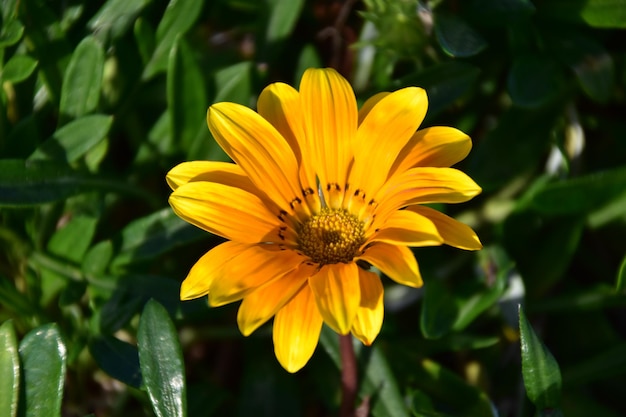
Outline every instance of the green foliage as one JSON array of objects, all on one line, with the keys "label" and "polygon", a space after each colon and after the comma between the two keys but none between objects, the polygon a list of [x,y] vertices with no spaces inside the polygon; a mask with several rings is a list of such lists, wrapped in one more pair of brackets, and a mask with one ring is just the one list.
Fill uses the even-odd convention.
[{"label": "green foliage", "polygon": [[[0,1],[0,347],[0,416],[120,415],[129,416],[337,416],[340,395],[339,346],[335,333],[324,327],[317,352],[304,370],[292,376],[279,367],[271,350],[270,323],[245,339],[236,328],[236,305],[209,309],[205,300],[179,301],[180,284],[196,260],[222,240],[182,221],[170,209],[165,173],[183,160],[229,160],[206,128],[206,109],[214,102],[231,101],[253,108],[264,86],[278,80],[296,86],[306,67],[334,66],[353,83],[359,103],[376,93],[415,85],[426,89],[430,105],[423,126],[452,125],[473,137],[473,151],[457,166],[477,181],[484,193],[468,204],[437,208],[475,228],[486,248],[477,253],[443,247],[414,249],[426,287],[412,290],[385,279],[385,322],[372,348],[355,342],[360,378],[358,401],[366,403],[372,416],[513,416],[552,415],[613,417],[626,414],[621,396],[626,369],[626,240],[626,122],[626,56],[623,45],[626,22],[626,0],[366,0],[359,2],[268,0],[167,1],[127,0],[52,2],[42,0]],[[520,399],[522,377],[528,398]]]}]

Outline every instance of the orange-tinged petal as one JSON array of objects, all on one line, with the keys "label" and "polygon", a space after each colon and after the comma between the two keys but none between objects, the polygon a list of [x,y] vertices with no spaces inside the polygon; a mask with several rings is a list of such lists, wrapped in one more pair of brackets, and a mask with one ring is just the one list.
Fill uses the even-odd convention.
[{"label": "orange-tinged petal", "polygon": [[421,287],[423,283],[415,258],[411,250],[405,246],[399,246],[382,242],[377,242],[367,248],[363,254],[357,258],[368,262],[383,272],[390,278],[400,284],[412,287]]},{"label": "orange-tinged petal", "polygon": [[204,296],[209,292],[210,285],[226,263],[250,247],[250,245],[229,241],[221,244],[215,247],[202,256],[191,269],[181,286],[180,295],[181,300],[188,300]]},{"label": "orange-tinged petal", "polygon": [[458,203],[467,201],[479,194],[482,190],[468,175],[454,168],[428,167],[417,167],[392,176],[381,189],[375,198],[379,205],[376,207],[377,221],[381,221],[392,212],[406,206],[415,204],[436,203]]},{"label": "orange-tinged petal", "polygon": [[168,172],[166,179],[170,187],[175,190],[180,186],[190,182],[197,182],[202,181],[215,182],[240,188],[258,195],[258,190],[252,183],[244,172],[238,165],[231,163],[216,161],[190,161],[181,163]]},{"label": "orange-tinged petal", "polygon": [[428,102],[424,88],[408,87],[389,94],[380,100],[369,112],[363,122],[359,125],[354,145],[354,155],[355,161],[350,174],[349,185],[364,190],[369,193],[374,195],[385,181],[390,170],[398,154],[403,148],[416,131],[425,116]]},{"label": "orange-tinged petal", "polygon": [[278,245],[260,244],[251,246],[232,259],[221,268],[219,275],[215,277],[209,289],[209,302],[211,306],[219,306],[239,300],[258,287],[281,277],[298,267],[303,258],[294,251],[288,250],[279,250]]},{"label": "orange-tinged petal", "polygon": [[246,107],[233,103],[218,103],[211,106],[207,114],[207,122],[210,130],[218,143],[225,151],[242,169],[259,189],[264,191],[271,200],[275,202],[285,211],[292,213],[303,205],[293,206],[302,195],[302,190],[299,184],[298,168],[296,158],[290,146],[278,131],[266,120],[257,113]]},{"label": "orange-tinged petal", "polygon": [[[281,226],[287,228],[286,224],[281,222],[277,216],[280,213],[271,213],[259,197],[239,188],[212,182],[190,182],[179,187],[170,195],[169,202],[176,214],[186,221],[211,233],[236,241],[244,243],[253,243],[268,242],[287,243],[295,238],[289,230],[281,230]],[[279,233],[285,238],[281,239]]]},{"label": "orange-tinged petal", "polygon": [[416,246],[435,246],[443,243],[443,239],[434,223],[428,218],[416,212],[405,210],[400,210],[392,213],[387,219],[380,229],[372,235],[368,241],[376,241],[385,242],[398,245]]},{"label": "orange-tinged petal", "polygon": [[358,124],[360,125],[371,110],[377,103],[385,97],[391,93],[389,92],[380,92],[368,98],[359,110],[358,115]]},{"label": "orange-tinged petal", "polygon": [[309,277],[314,274],[315,266],[301,264],[299,267],[279,278],[256,289],[249,294],[245,296],[239,308],[237,319],[239,328],[244,337],[249,335],[273,316],[307,283]]},{"label": "orange-tinged petal", "polygon": [[435,126],[417,131],[401,151],[398,156],[391,170],[392,173],[396,172],[400,173],[417,166],[426,167],[449,167],[462,160],[467,156],[472,147],[472,143],[469,136],[457,129],[451,127]]},{"label": "orange-tinged petal", "polygon": [[462,249],[471,250],[478,250],[482,249],[482,245],[476,233],[468,226],[440,212],[429,207],[421,206],[409,206],[405,211],[412,211],[428,218],[433,222],[443,239],[443,243]]},{"label": "orange-tinged petal", "polygon": [[322,317],[317,308],[310,286],[306,285],[276,314],[273,325],[273,337],[275,354],[279,362],[288,372],[293,373],[301,369],[311,357],[318,343],[323,321]]},{"label": "orange-tinged petal", "polygon": [[315,300],[319,310],[327,324],[338,333],[343,334],[347,334],[350,330],[360,304],[360,292],[358,268],[355,263],[338,263],[325,266],[315,275],[309,279],[309,284],[315,295]]},{"label": "orange-tinged petal", "polygon": [[342,204],[349,167],[353,157],[352,152],[352,145],[356,134],[358,119],[356,100],[352,88],[348,82],[333,69],[308,69],[303,75],[300,86],[305,132],[305,139],[303,143],[317,170],[321,188],[324,194],[326,204],[332,208],[339,208]]},{"label": "orange-tinged petal", "polygon": [[383,296],[383,286],[377,274],[359,269],[359,277],[361,296],[361,303],[352,327],[352,334],[360,340],[366,345],[371,345],[379,333],[382,326],[384,313]]}]

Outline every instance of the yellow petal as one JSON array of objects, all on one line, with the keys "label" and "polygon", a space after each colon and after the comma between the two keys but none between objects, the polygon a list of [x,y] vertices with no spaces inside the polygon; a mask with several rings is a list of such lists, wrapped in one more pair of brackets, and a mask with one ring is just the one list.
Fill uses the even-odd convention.
[{"label": "yellow petal", "polygon": [[207,122],[210,130],[218,143],[225,151],[242,169],[254,184],[258,188],[266,193],[270,200],[274,201],[285,211],[292,213],[300,208],[292,205],[302,198],[302,190],[299,184],[298,168],[295,156],[290,146],[278,131],[266,120],[257,113],[244,106],[233,103],[222,102],[212,105],[207,114]]},{"label": "yellow petal", "polygon": [[307,283],[309,277],[314,274],[315,266],[303,264],[296,269],[286,274],[282,277],[260,287],[245,296],[239,308],[237,319],[239,328],[244,337],[249,335],[273,316]]},{"label": "yellow petal", "polygon": [[482,249],[482,245],[476,233],[468,226],[438,211],[428,207],[415,205],[408,207],[405,211],[412,211],[428,218],[433,222],[443,239],[443,243],[462,249],[471,250],[478,250]]},{"label": "yellow petal", "polygon": [[372,235],[369,241],[376,241],[385,242],[398,245],[415,246],[435,246],[443,243],[443,239],[434,223],[428,218],[416,212],[405,210],[400,210],[392,213],[377,232]]},{"label": "yellow petal", "polygon": [[400,284],[412,287],[421,287],[423,283],[415,258],[411,250],[405,246],[399,246],[381,242],[377,242],[365,250],[364,254],[361,255],[357,258],[368,262],[383,272],[390,278]]},{"label": "yellow petal", "polygon": [[394,211],[413,204],[438,203],[458,203],[467,201],[479,194],[482,190],[471,178],[464,173],[454,168],[426,167],[416,167],[391,177],[379,192],[375,198],[378,204],[376,208],[376,216],[381,220]]},{"label": "yellow petal", "polygon": [[259,197],[239,188],[211,182],[190,182],[179,187],[170,195],[169,202],[176,214],[186,221],[211,233],[242,243],[274,242],[281,243],[295,242],[294,232],[290,232],[288,226],[280,221],[277,213],[271,213]]},{"label": "yellow petal", "polygon": [[211,182],[215,182],[240,188],[255,194],[259,194],[256,188],[238,165],[231,163],[215,161],[191,161],[181,163],[168,172],[166,179],[170,187],[175,190],[180,186],[190,182],[206,181]]},{"label": "yellow petal", "polygon": [[403,172],[411,168],[419,166],[424,167],[449,167],[462,160],[467,156],[471,149],[472,145],[470,137],[459,130],[451,127],[435,126],[417,131],[399,154],[392,168],[391,172]]},{"label": "yellow petal", "polygon": [[223,266],[239,254],[247,249],[250,245],[229,241],[221,244],[215,247],[202,256],[191,269],[181,286],[180,293],[181,300],[188,300],[204,296],[208,293],[211,284]]},{"label": "yellow petal", "polygon": [[301,81],[300,92],[304,121],[306,146],[317,170],[321,188],[328,206],[332,208],[339,208],[342,204],[348,172],[348,168],[352,160],[352,145],[356,134],[358,119],[356,100],[350,84],[340,75],[332,69],[308,69],[304,74]]},{"label": "yellow petal", "polygon": [[375,105],[381,100],[385,97],[391,93],[388,92],[380,92],[368,98],[359,110],[358,115],[358,124],[360,125]]},{"label": "yellow petal", "polygon": [[352,334],[360,340],[366,345],[371,345],[379,333],[382,326],[384,313],[383,296],[383,286],[377,274],[359,269],[359,276],[361,296],[361,304],[358,309],[356,317],[353,323]]},{"label": "yellow petal", "polygon": [[273,325],[273,336],[275,355],[284,369],[291,373],[297,372],[306,364],[312,355],[318,343],[323,322],[322,317],[316,306],[310,286],[306,285],[276,314]]},{"label": "yellow petal", "polygon": [[315,300],[319,310],[327,324],[338,333],[343,334],[347,334],[350,330],[360,304],[360,292],[358,268],[355,263],[344,264],[344,263],[325,265],[319,272],[309,279],[309,284],[315,295]]},{"label": "yellow petal", "polygon": [[349,183],[351,188],[364,189],[367,193],[374,194],[386,180],[390,169],[399,153],[416,131],[425,116],[428,102],[425,91],[421,88],[413,87],[408,87],[389,94],[380,100],[369,112],[358,128],[354,146],[354,164],[350,173]]}]

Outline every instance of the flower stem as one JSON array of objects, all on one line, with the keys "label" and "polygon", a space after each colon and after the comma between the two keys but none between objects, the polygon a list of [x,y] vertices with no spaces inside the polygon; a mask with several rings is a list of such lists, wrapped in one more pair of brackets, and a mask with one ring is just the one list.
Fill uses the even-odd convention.
[{"label": "flower stem", "polygon": [[358,382],[358,377],[356,359],[352,342],[352,337],[350,333],[346,335],[340,335],[340,350],[342,369],[342,399],[340,411],[340,417],[355,417],[355,402],[357,394]]}]

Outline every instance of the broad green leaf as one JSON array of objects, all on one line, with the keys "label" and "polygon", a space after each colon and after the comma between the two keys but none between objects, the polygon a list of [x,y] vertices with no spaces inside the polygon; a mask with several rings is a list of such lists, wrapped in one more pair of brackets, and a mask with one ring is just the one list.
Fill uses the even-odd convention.
[{"label": "broad green leaf", "polygon": [[199,16],[202,9],[203,2],[195,0],[171,0],[168,5],[160,22],[157,28],[156,35],[156,48],[150,60],[144,69],[143,78],[146,80],[151,78],[158,73],[167,69],[169,53],[177,37],[182,36],[192,27]]},{"label": "broad green leaf", "polygon": [[243,61],[237,64],[221,69],[215,73],[215,82],[217,90],[214,102],[223,102],[225,101],[248,105],[251,99],[251,69],[252,67],[250,62]]},{"label": "broad green leaf", "polygon": [[544,410],[559,408],[561,399],[561,372],[558,364],[550,352],[543,343],[533,329],[526,317],[523,310],[520,305],[519,312],[520,342],[521,346],[522,364],[522,373],[527,395],[531,402],[536,405],[540,413]]},{"label": "broad green leaf", "polygon": [[132,25],[139,14],[153,0],[108,0],[90,20],[87,26],[96,34],[104,33],[109,34],[114,40],[123,36]]},{"label": "broad green leaf", "polygon": [[98,219],[94,217],[82,216],[76,216],[53,234],[47,246],[48,251],[53,254],[76,263],[80,263],[85,255],[90,245],[96,230]]},{"label": "broad green leaf", "polygon": [[[409,414],[396,380],[384,356],[377,346],[365,347],[353,338],[354,345],[360,368],[363,369],[363,374],[360,378],[360,388],[359,397],[363,398],[367,396],[371,396],[371,415],[375,417],[408,417]],[[339,348],[339,336],[334,332],[324,325],[320,337],[320,343],[337,367],[341,370],[341,362]]]},{"label": "broad green leaf", "polygon": [[557,19],[578,23],[585,23],[590,26],[598,28],[626,28],[626,0],[552,0],[548,2],[541,2],[538,7],[540,14]]},{"label": "broad green leaf", "polygon": [[487,44],[483,37],[478,34],[472,27],[459,17],[454,15],[438,14],[436,16],[435,32],[439,43],[444,52],[452,57],[468,57],[476,55],[486,48]]},{"label": "broad green leaf", "polygon": [[400,88],[406,86],[419,86],[427,90],[429,103],[427,118],[433,118],[437,113],[451,105],[456,100],[467,92],[476,82],[481,72],[478,67],[462,62],[451,61],[440,64],[433,65],[427,69],[403,78],[398,82],[394,83],[394,88]]},{"label": "broad green leaf", "polygon": [[135,346],[109,335],[103,335],[95,338],[90,341],[88,345],[90,353],[101,369],[114,378],[128,385],[138,389],[141,387],[142,379],[139,362],[138,350]]},{"label": "broad green leaf", "polygon": [[176,330],[166,310],[157,301],[151,300],[146,305],[142,314],[137,335],[140,365],[144,383],[152,404],[153,410],[158,417],[184,417],[187,413],[186,387],[183,357]]},{"label": "broad green leaf", "polygon": [[100,98],[102,83],[104,64],[104,52],[100,42],[93,37],[89,36],[83,39],[76,48],[65,72],[62,86],[60,104],[60,111],[63,117],[71,119],[80,117],[92,112],[97,108]]},{"label": "broad green leaf", "polygon": [[11,20],[0,28],[0,49],[5,47],[14,45],[21,39],[24,32],[24,27],[19,20]]},{"label": "broad green leaf", "polygon": [[563,75],[553,59],[536,55],[523,55],[517,57],[514,61],[507,80],[507,87],[513,101],[516,105],[526,108],[536,108],[544,105],[550,101],[561,92],[564,85],[564,79]]},{"label": "broad green leaf", "polygon": [[155,45],[155,31],[148,21],[140,17],[135,21],[134,28],[134,34],[137,46],[144,65],[146,65],[150,59],[154,51]]},{"label": "broad green leaf", "polygon": [[104,139],[108,134],[114,118],[110,116],[96,114],[82,117],[67,124],[59,129],[34,152],[29,159],[31,160],[52,159],[69,163],[75,162],[91,149]]},{"label": "broad green leaf", "polygon": [[532,207],[542,213],[559,215],[585,213],[595,210],[626,194],[626,168],[622,167],[573,178],[549,183],[544,187],[539,189],[532,197]]},{"label": "broad green leaf", "polygon": [[98,243],[90,248],[89,249],[83,258],[81,264],[83,273],[92,276],[100,276],[105,272],[113,256],[114,249],[111,240],[107,240]]},{"label": "broad green leaf", "polygon": [[616,287],[616,291],[624,291],[626,288],[626,255],[622,260],[622,261],[617,274]]},{"label": "broad green leaf", "polygon": [[33,330],[26,335],[20,344],[19,349],[23,372],[24,384],[24,402],[26,417],[61,417],[61,406],[66,369],[66,347],[55,324],[46,324]]},{"label": "broad green leaf", "polygon": [[287,37],[293,30],[300,14],[305,0],[271,0],[268,2],[270,9],[270,16],[266,28],[266,40],[270,45]]},{"label": "broad green leaf", "polygon": [[0,73],[0,81],[5,82],[18,83],[28,78],[33,72],[37,66],[38,62],[28,55],[13,55],[6,64]]},{"label": "broad green leaf", "polygon": [[18,348],[15,330],[11,321],[5,321],[0,327],[0,415],[10,417],[15,417],[17,412],[18,404],[18,398],[20,383],[20,368],[18,352]]},{"label": "broad green leaf", "polygon": [[167,89],[168,109],[171,119],[172,138],[183,149],[189,149],[200,130],[206,131],[206,113],[208,105],[208,101],[206,96],[204,78],[192,51],[182,37],[177,39],[170,53],[167,77]]},{"label": "broad green leaf", "polygon": [[123,266],[129,263],[151,259],[175,247],[192,242],[207,236],[207,233],[183,221],[168,207],[145,217],[135,220],[125,227],[117,238],[120,242],[118,255],[113,259],[112,268]]}]

